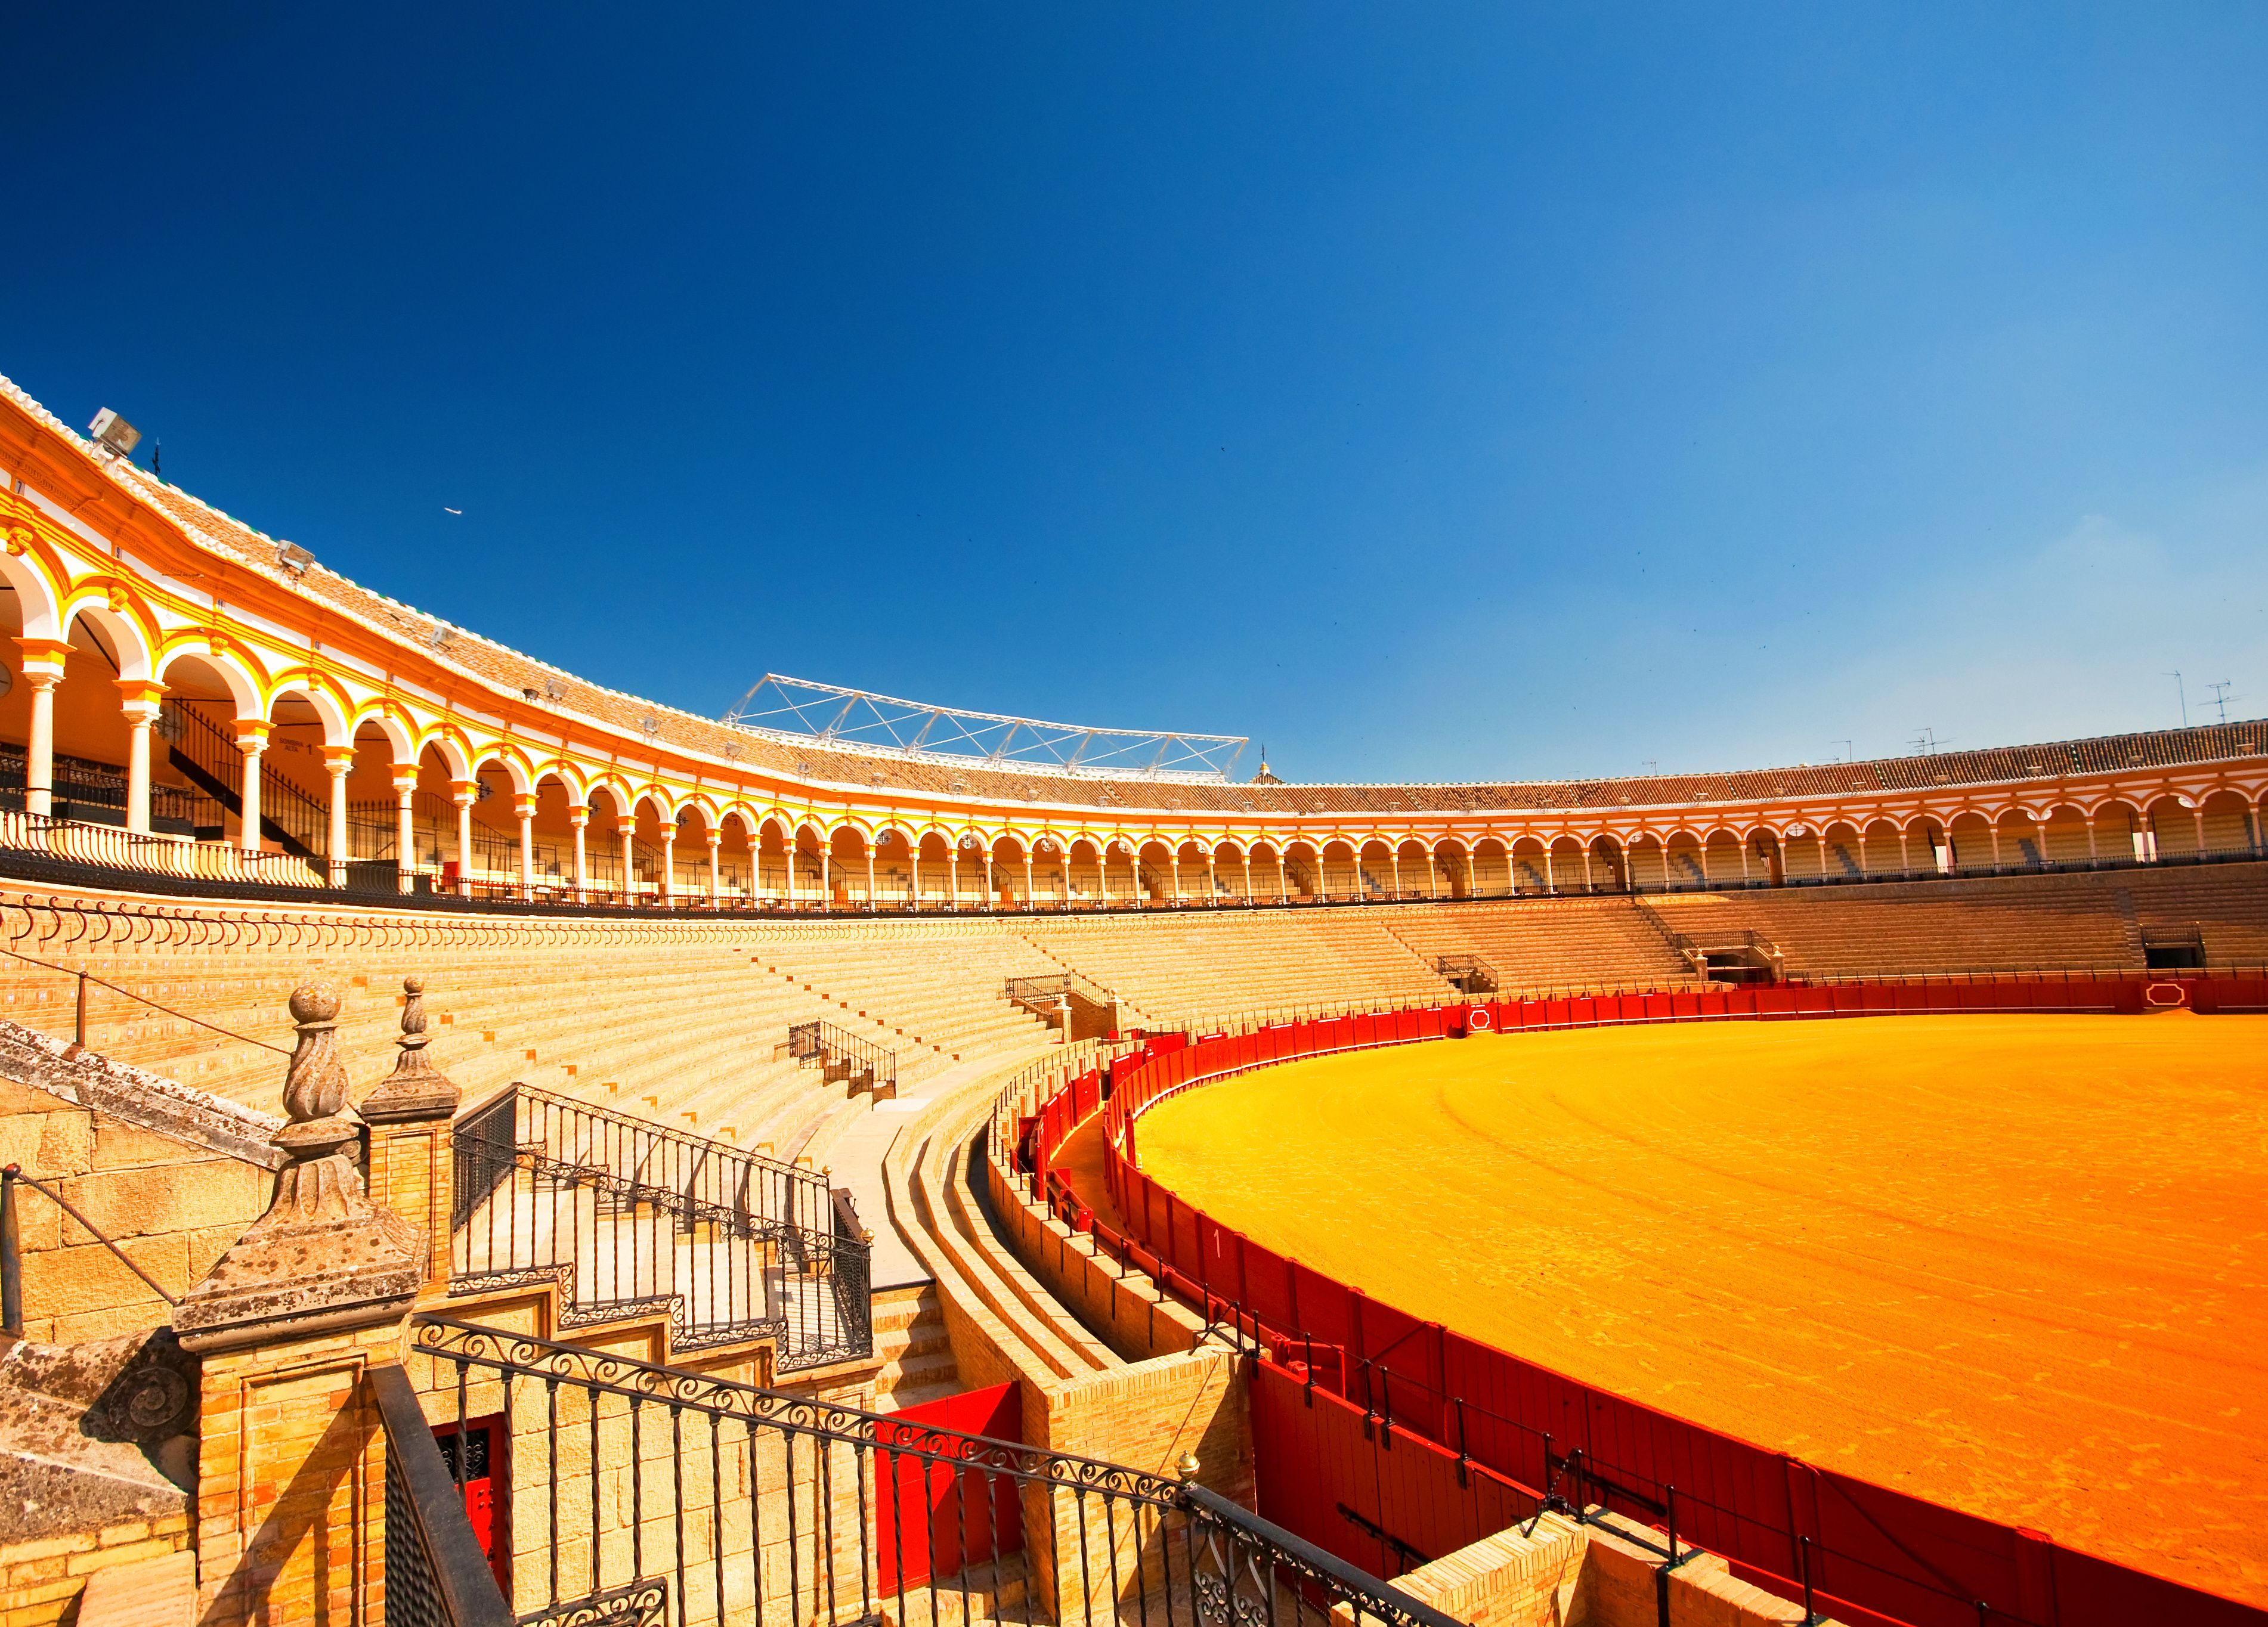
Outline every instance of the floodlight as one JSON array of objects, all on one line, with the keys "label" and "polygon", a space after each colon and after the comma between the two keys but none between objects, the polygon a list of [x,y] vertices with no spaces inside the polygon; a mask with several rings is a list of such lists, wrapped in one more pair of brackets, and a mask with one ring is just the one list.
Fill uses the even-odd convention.
[{"label": "floodlight", "polygon": [[89,427],[88,434],[98,442],[121,455],[130,455],[141,438],[140,432],[112,409],[106,407],[98,412]]}]

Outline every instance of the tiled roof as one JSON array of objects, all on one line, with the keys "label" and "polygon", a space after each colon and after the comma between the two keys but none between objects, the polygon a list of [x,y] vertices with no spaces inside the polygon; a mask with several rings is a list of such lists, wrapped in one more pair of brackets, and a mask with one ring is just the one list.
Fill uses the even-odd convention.
[{"label": "tiled roof", "polygon": [[2036,744],[1831,764],[1706,773],[1568,781],[1385,785],[1171,782],[997,769],[942,758],[929,762],[778,740],[603,687],[363,587],[316,562],[296,573],[278,564],[284,544],[123,460],[94,460],[89,445],[11,384],[0,380],[11,398],[77,446],[109,475],[198,540],[445,664],[563,712],[603,722],[629,734],[741,763],[765,773],[812,782],[1035,805],[1165,812],[1307,815],[1638,810],[1713,804],[1765,805],[1796,797],[1871,795],[2186,765],[2268,754],[2268,722],[2259,721]]}]

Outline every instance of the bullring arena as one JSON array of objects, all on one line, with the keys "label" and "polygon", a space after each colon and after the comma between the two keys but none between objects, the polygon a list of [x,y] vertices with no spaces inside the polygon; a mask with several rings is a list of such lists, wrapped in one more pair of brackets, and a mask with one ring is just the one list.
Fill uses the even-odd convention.
[{"label": "bullring arena", "polygon": [[1820,766],[1554,782],[1351,786],[1231,779],[1233,739],[1070,729],[777,679],[729,719],[703,719],[602,687],[359,585],[77,435],[11,386],[0,392],[0,612],[12,644],[0,707],[0,1464],[4,1627],[284,1622],[608,1627],[1032,1622],[1507,1623],[2258,1622],[2268,1612],[2259,1235],[2268,941],[2268,722]]}]

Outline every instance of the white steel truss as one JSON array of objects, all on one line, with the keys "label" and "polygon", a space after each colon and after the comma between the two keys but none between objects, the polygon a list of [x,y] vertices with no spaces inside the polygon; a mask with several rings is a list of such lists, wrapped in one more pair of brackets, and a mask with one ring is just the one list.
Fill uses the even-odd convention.
[{"label": "white steel truss", "polygon": [[726,724],[784,741],[995,769],[1008,768],[1075,776],[1226,782],[1248,737],[1088,727],[929,705],[769,672],[722,718]]}]

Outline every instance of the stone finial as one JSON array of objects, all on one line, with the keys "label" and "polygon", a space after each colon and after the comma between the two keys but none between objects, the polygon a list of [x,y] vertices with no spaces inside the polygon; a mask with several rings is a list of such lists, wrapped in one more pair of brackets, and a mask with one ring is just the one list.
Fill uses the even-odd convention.
[{"label": "stone finial", "polygon": [[289,1005],[299,1031],[283,1094],[289,1121],[274,1139],[287,1161],[278,1173],[271,1206],[182,1298],[172,1319],[186,1349],[224,1350],[279,1338],[379,1323],[406,1315],[423,1277],[428,1242],[420,1228],[370,1201],[354,1155],[362,1127],[346,1110],[348,1081],[336,1048],[337,994],[323,984],[309,984],[295,991]]},{"label": "stone finial", "polygon": [[452,1118],[460,1100],[460,1092],[447,1077],[434,1068],[427,1054],[426,1016],[423,1000],[423,978],[412,976],[403,978],[405,1000],[401,1016],[397,1059],[393,1072],[370,1092],[358,1109],[361,1118],[373,1124]]}]

